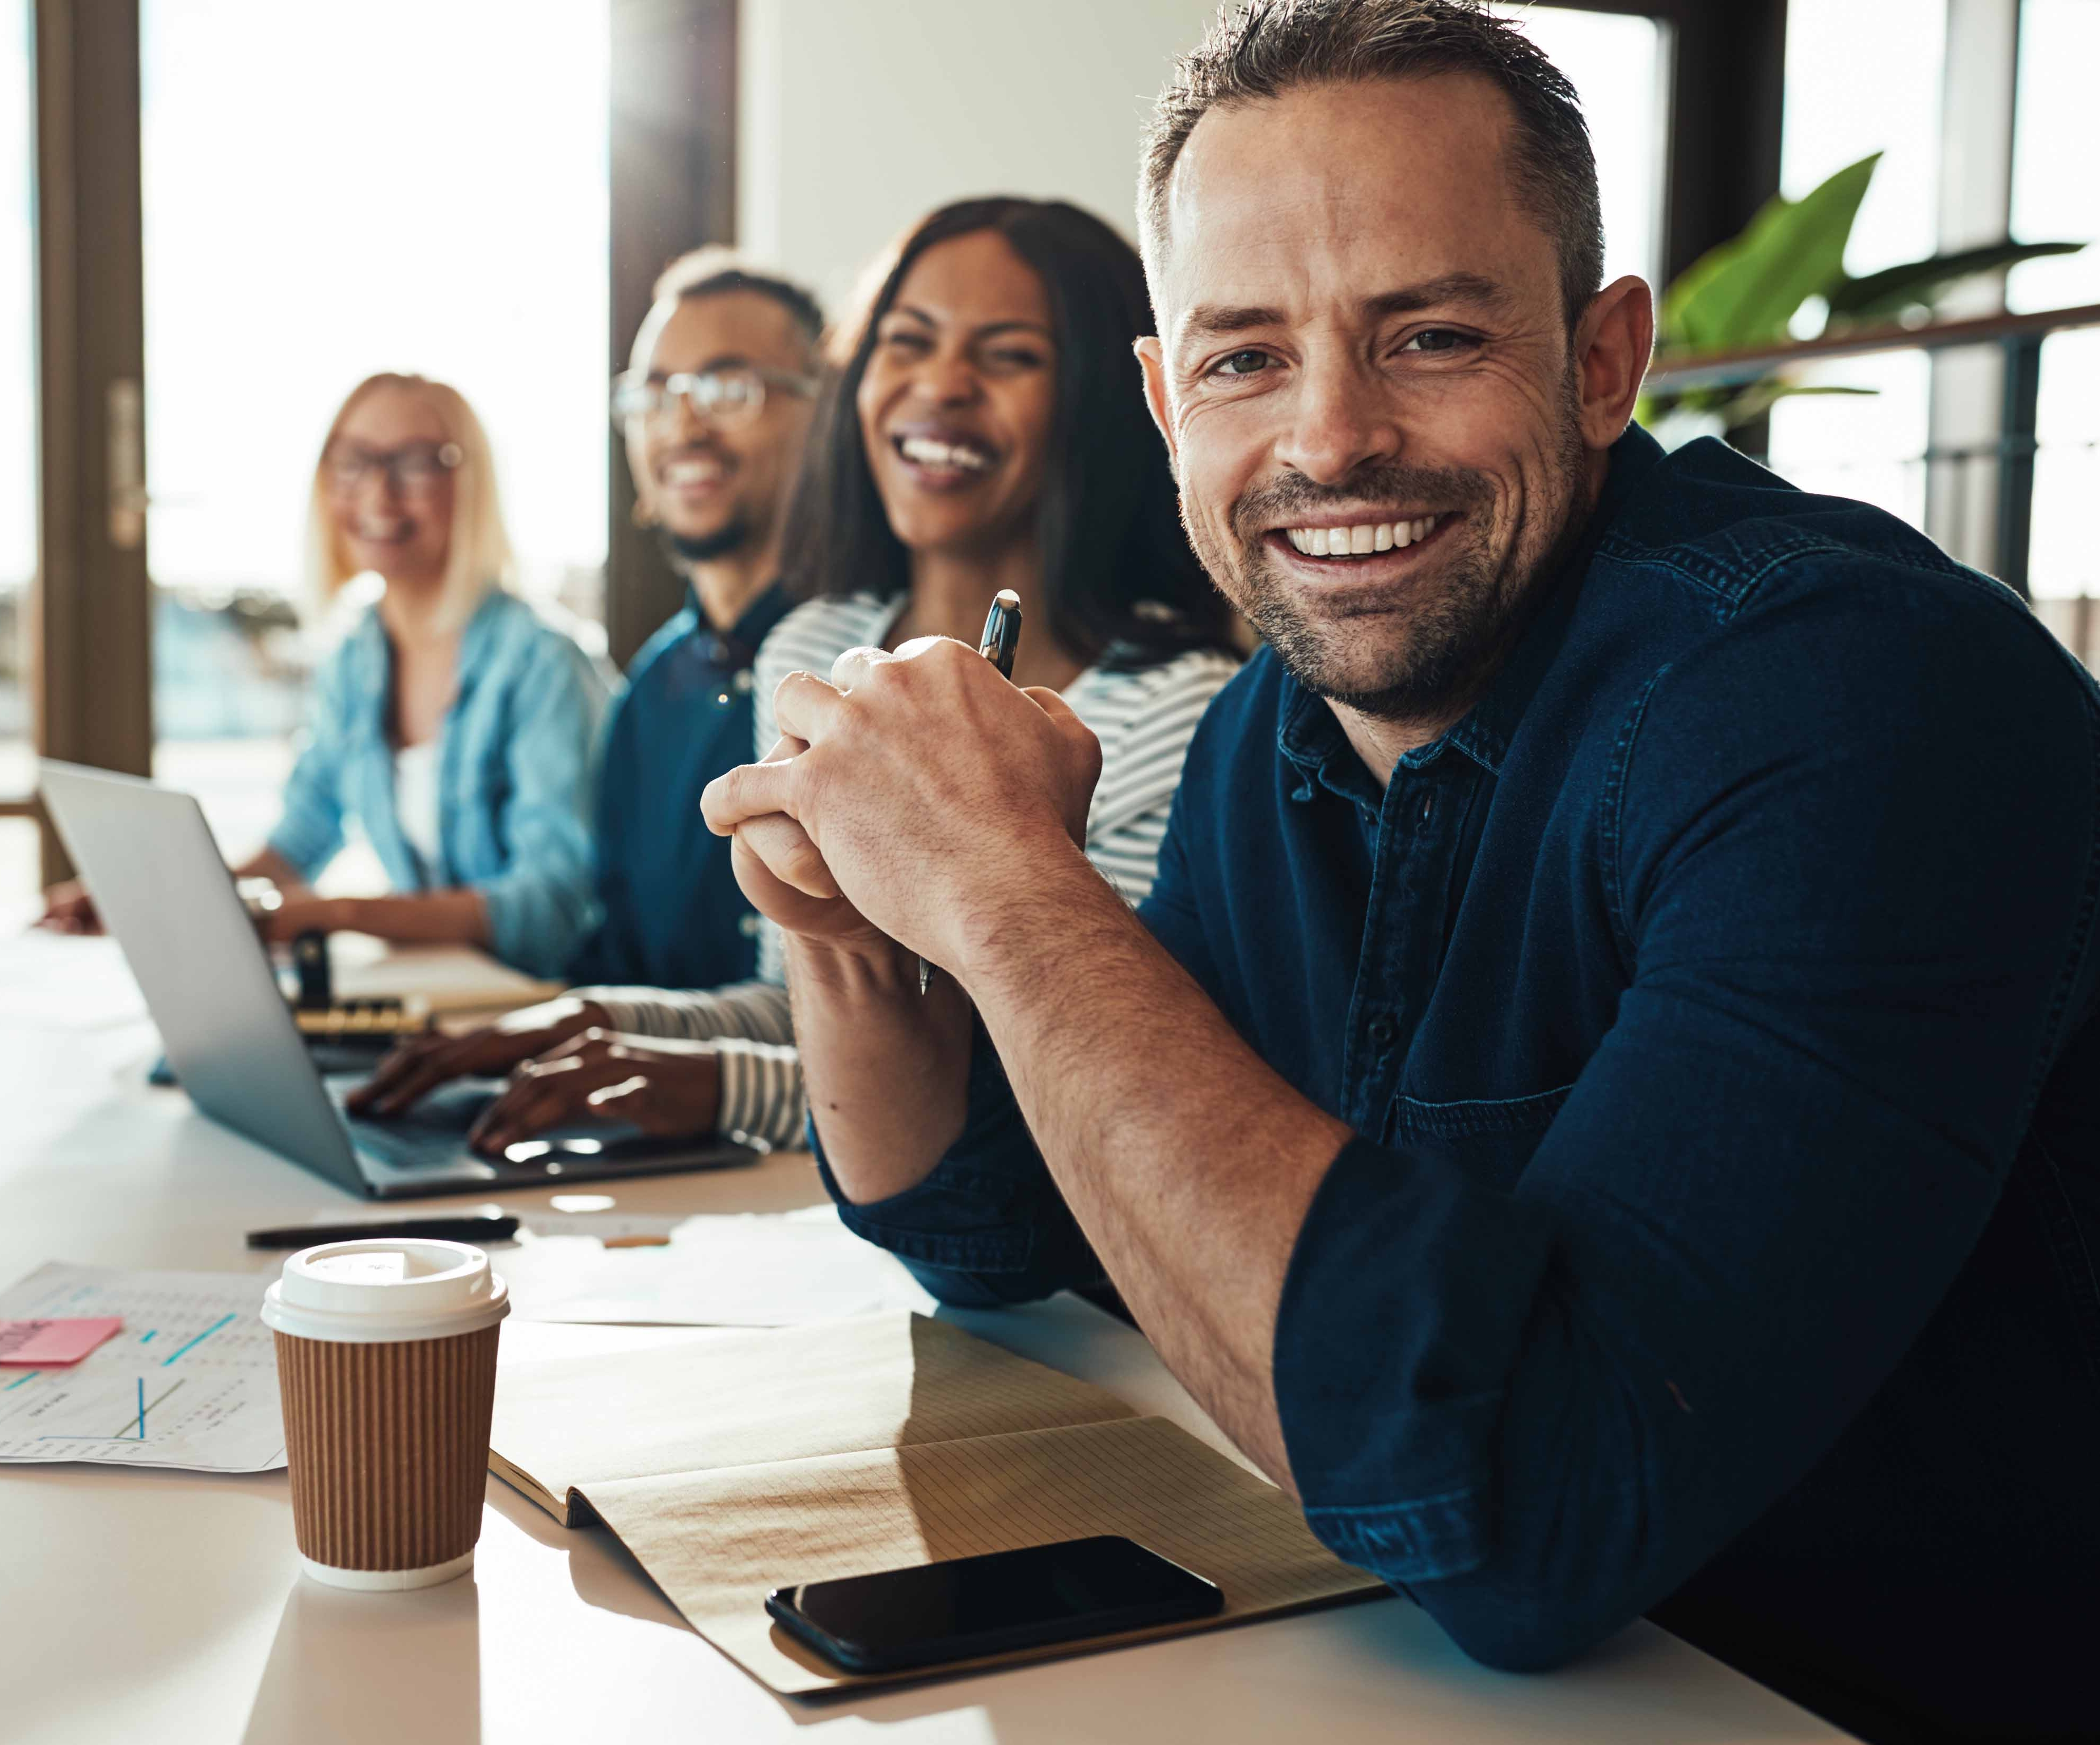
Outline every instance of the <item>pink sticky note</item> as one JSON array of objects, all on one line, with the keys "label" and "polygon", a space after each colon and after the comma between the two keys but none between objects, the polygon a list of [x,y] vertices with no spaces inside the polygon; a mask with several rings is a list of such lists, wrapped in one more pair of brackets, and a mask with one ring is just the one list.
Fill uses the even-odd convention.
[{"label": "pink sticky note", "polygon": [[62,1366],[77,1362],[122,1329],[121,1318],[103,1318],[0,1320],[0,1365]]}]

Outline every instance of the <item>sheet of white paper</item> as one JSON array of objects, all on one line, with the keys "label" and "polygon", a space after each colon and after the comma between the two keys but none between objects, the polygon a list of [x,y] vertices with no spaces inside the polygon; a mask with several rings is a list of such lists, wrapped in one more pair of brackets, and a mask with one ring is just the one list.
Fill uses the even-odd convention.
[{"label": "sheet of white paper", "polygon": [[514,1007],[536,1002],[561,990],[561,983],[535,980],[469,946],[389,945],[363,936],[338,934],[330,936],[332,988],[338,998],[421,998],[433,1013]]},{"label": "sheet of white paper", "polygon": [[96,1461],[234,1473],[269,1470],[285,1465],[284,1432],[272,1337],[258,1317],[267,1276],[171,1271],[132,1272],[53,1262],[0,1293],[0,1318],[117,1316],[126,1324],[120,1332],[73,1366],[38,1370],[0,1369],[0,1461]]},{"label": "sheet of white paper", "polygon": [[669,1237],[690,1214],[624,1214],[615,1211],[577,1213],[549,1212],[528,1207],[512,1208],[522,1227],[536,1238],[586,1236],[599,1242],[641,1237]]},{"label": "sheet of white paper", "polygon": [[899,1310],[931,1313],[935,1303],[895,1258],[845,1231],[831,1207],[797,1214],[692,1217],[676,1226],[668,1245],[606,1249],[595,1240],[571,1236],[543,1237],[500,1254],[494,1264],[510,1286],[514,1313],[523,1319],[554,1321],[739,1326],[783,1326]]}]

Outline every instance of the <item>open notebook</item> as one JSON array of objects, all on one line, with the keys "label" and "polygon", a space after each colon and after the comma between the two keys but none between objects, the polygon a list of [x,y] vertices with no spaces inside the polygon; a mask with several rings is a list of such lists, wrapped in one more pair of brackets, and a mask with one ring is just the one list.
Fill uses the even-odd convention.
[{"label": "open notebook", "polygon": [[772,1588],[1100,1534],[1122,1534],[1211,1579],[1224,1592],[1224,1612],[1211,1619],[967,1663],[969,1670],[1193,1631],[1385,1589],[1321,1548],[1284,1494],[1162,1418],[1140,1418],[1112,1395],[930,1319],[896,1315],[779,1330],[720,1334],[607,1356],[551,1359],[505,1366],[499,1373],[490,1467],[568,1525],[597,1517],[616,1534],[695,1629],[772,1689],[793,1695],[884,1680],[839,1671],[777,1629],[761,1603]]}]

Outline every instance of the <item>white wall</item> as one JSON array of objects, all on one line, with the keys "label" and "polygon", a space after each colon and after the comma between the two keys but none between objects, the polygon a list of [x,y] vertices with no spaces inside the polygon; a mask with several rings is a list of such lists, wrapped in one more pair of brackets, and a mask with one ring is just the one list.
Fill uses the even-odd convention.
[{"label": "white wall", "polygon": [[961,196],[1004,192],[1065,198],[1092,209],[1132,238],[1138,130],[1176,55],[1196,45],[1217,0],[741,0],[738,231],[742,247],[813,285],[833,311],[841,305],[864,263],[889,240],[936,205]]},{"label": "white wall", "polygon": [[[1062,196],[1092,209],[1133,238],[1137,133],[1175,56],[1193,47],[1216,11],[1217,0],[741,0],[738,224],[743,246],[813,285],[835,311],[854,286],[861,267],[889,239],[936,205],[961,196],[998,192]],[[1574,82],[1589,111],[1603,186],[1609,277],[1630,271],[1654,279],[1664,143],[1660,37],[1651,21],[1528,4],[1496,6],[1519,19]]]}]

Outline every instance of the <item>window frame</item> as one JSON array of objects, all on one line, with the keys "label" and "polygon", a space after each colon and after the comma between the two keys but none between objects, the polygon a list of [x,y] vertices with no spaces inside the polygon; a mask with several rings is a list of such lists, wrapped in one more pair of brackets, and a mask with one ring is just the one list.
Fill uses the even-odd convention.
[{"label": "window frame", "polygon": [[[143,434],[143,323],[139,0],[31,0],[36,154],[38,555],[25,602],[24,650],[35,753],[146,776],[152,757],[151,583],[145,535],[146,468]],[[661,267],[684,249],[735,238],[736,0],[612,0],[609,376],[620,367]],[[621,665],[684,598],[684,585],[633,518],[633,490],[617,437],[606,451],[610,483],[606,615],[611,655]],[[70,875],[62,844],[45,824],[41,872],[46,884]],[[33,793],[0,795],[0,817],[44,817]]]},{"label": "window frame", "polygon": [[[84,8],[63,0],[34,0],[32,14],[36,157],[38,549],[26,616],[32,733],[38,754],[137,774],[148,773],[152,751],[150,612],[145,541],[142,394],[143,357],[137,0],[106,0]],[[46,823],[41,863],[46,884],[70,873],[61,844]],[[42,816],[33,795],[0,799],[0,816]]]}]

